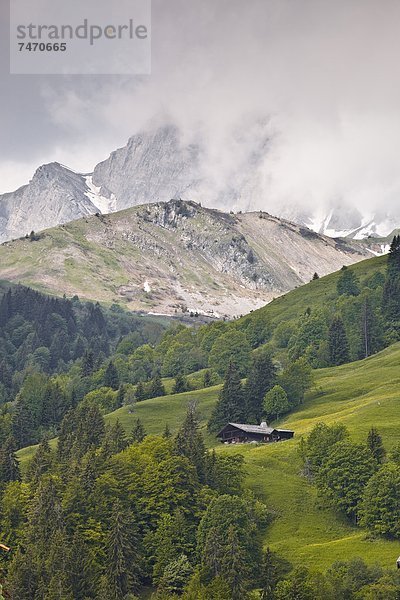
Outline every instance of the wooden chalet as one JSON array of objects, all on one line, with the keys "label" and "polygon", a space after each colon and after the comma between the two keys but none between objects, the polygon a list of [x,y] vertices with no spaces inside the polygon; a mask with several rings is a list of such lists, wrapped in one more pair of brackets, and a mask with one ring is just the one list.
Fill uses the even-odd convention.
[{"label": "wooden chalet", "polygon": [[222,443],[248,443],[252,442],[267,443],[280,441],[293,438],[294,434],[294,431],[269,427],[266,422],[263,422],[259,425],[253,425],[233,423],[229,423],[216,435]]}]

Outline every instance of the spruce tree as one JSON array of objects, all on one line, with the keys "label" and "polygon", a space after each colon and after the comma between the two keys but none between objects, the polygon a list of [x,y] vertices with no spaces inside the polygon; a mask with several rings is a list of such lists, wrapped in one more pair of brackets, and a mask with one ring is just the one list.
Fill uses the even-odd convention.
[{"label": "spruce tree", "polygon": [[228,584],[231,590],[232,600],[241,600],[246,597],[247,593],[251,584],[249,575],[250,571],[248,563],[248,558],[239,537],[239,533],[234,525],[229,525],[227,533],[225,551],[223,555],[222,566],[222,575],[224,579]]},{"label": "spruce tree", "polygon": [[67,412],[62,421],[58,438],[57,451],[57,457],[60,462],[68,461],[75,441],[77,425],[77,415],[78,409],[72,409]]},{"label": "spruce tree", "polygon": [[104,386],[109,387],[114,390],[118,390],[119,386],[119,378],[117,370],[113,362],[111,361],[110,361],[106,369],[104,379]]},{"label": "spruce tree", "polygon": [[76,458],[79,458],[85,454],[90,448],[99,447],[102,443],[105,433],[105,422],[98,406],[93,403],[86,404],[82,403],[77,410],[77,428],[75,434],[74,449],[76,454]]},{"label": "spruce tree", "polygon": [[187,380],[185,376],[181,374],[177,374],[175,380],[173,390],[173,394],[183,393],[184,392],[188,391],[188,384]]},{"label": "spruce tree", "polygon": [[138,418],[134,426],[131,434],[131,438],[130,438],[133,443],[139,443],[143,441],[146,436],[146,433],[144,427],[140,418]]},{"label": "spruce tree", "polygon": [[127,447],[128,443],[126,436],[125,431],[121,424],[118,419],[113,425],[109,426],[106,432],[103,444],[103,451],[106,456],[111,456],[118,453],[122,451]]},{"label": "spruce tree", "polygon": [[51,449],[47,438],[43,438],[37,450],[28,467],[27,476],[30,481],[36,486],[43,474],[50,470],[51,462]]},{"label": "spruce tree", "polygon": [[57,530],[50,541],[45,564],[46,578],[49,582],[46,595],[44,600],[78,600],[73,596],[69,580],[68,561],[69,540],[63,530]]},{"label": "spruce tree", "polygon": [[12,432],[17,448],[21,448],[32,444],[35,440],[33,433],[36,425],[34,418],[30,409],[22,398],[17,398],[14,413],[12,419]]},{"label": "spruce tree", "polygon": [[139,402],[144,400],[148,397],[147,396],[143,382],[140,381],[137,385],[136,387],[135,394],[136,401]]},{"label": "spruce tree", "polygon": [[153,579],[157,584],[162,577],[166,566],[183,554],[190,555],[193,551],[193,528],[189,521],[182,510],[176,509],[173,514],[165,514],[161,516],[157,529],[151,537],[151,541],[152,555],[154,555]]},{"label": "spruce tree", "polygon": [[112,595],[112,600],[121,600],[129,593],[136,593],[140,587],[140,571],[138,547],[138,539],[136,533],[131,523],[131,517],[124,510],[119,500],[114,503],[111,519],[106,541],[106,569],[107,577]]},{"label": "spruce tree", "polygon": [[249,423],[260,423],[263,413],[263,403],[265,395],[274,385],[276,377],[276,369],[274,365],[270,354],[264,350],[255,353],[245,387],[244,392],[246,403],[246,409],[245,420]]},{"label": "spruce tree", "polygon": [[400,317],[400,235],[395,235],[392,241],[388,257],[387,265],[386,278],[383,294],[383,311],[389,321],[394,325],[399,325]]},{"label": "spruce tree", "polygon": [[260,600],[274,600],[274,591],[276,587],[277,581],[277,577],[276,566],[274,562],[272,553],[268,547],[263,559],[261,580],[262,588]]},{"label": "spruce tree", "polygon": [[208,369],[204,372],[204,377],[203,384],[205,388],[211,386],[212,379],[211,375],[211,371]]},{"label": "spruce tree", "polygon": [[13,437],[9,435],[4,444],[0,449],[0,482],[7,483],[14,481],[18,481],[21,479],[19,466],[19,462],[15,453],[16,451],[16,445]]},{"label": "spruce tree", "polygon": [[126,393],[126,386],[122,384],[122,385],[119,386],[118,392],[116,398],[116,408],[120,408],[123,406]]},{"label": "spruce tree", "polygon": [[371,427],[368,433],[367,440],[367,444],[372,454],[378,463],[378,464],[382,464],[384,461],[386,456],[386,452],[383,443],[382,438],[378,431],[375,427]]},{"label": "spruce tree", "polygon": [[94,369],[94,355],[92,350],[86,350],[83,356],[82,361],[81,371],[82,377],[87,377],[91,375],[93,373]]},{"label": "spruce tree", "polygon": [[240,423],[244,417],[245,412],[244,397],[239,371],[231,360],[226,373],[224,383],[222,388],[216,405],[212,413],[208,426],[210,430],[216,432],[229,422],[233,422]]},{"label": "spruce tree", "polygon": [[93,596],[93,579],[95,579],[95,573],[93,573],[93,566],[91,562],[92,557],[91,552],[81,532],[78,529],[73,536],[68,561],[68,569],[70,580],[70,584],[72,591],[74,600],[84,600]]},{"label": "spruce tree", "polygon": [[165,389],[160,375],[159,373],[149,382],[148,387],[148,391],[147,395],[149,398],[153,398],[160,397],[165,395]]},{"label": "spruce tree", "polygon": [[36,597],[36,592],[38,588],[38,578],[37,565],[32,550],[29,546],[24,553],[19,547],[17,549],[9,567],[7,582],[8,591],[12,600],[31,600]]},{"label": "spruce tree", "polygon": [[178,454],[187,457],[195,467],[200,481],[205,481],[205,457],[206,451],[203,437],[199,429],[199,424],[195,403],[190,403],[188,407],[185,419],[175,438],[175,448]]},{"label": "spruce tree", "polygon": [[278,583],[291,569],[291,563],[282,558],[268,548],[267,549],[262,559],[261,576],[260,580],[261,586],[261,593],[260,600],[275,600],[275,590]]},{"label": "spruce tree", "polygon": [[337,283],[337,291],[339,295],[358,296],[360,292],[359,282],[357,277],[353,270],[348,268],[347,266],[342,267],[340,276]]},{"label": "spruce tree", "polygon": [[49,478],[43,478],[39,484],[35,495],[31,503],[29,511],[28,525],[26,530],[27,540],[30,545],[34,546],[37,553],[42,556],[47,556],[49,545],[53,539],[56,533],[64,529],[64,523],[60,499],[55,485],[54,478]]},{"label": "spruce tree", "polygon": [[342,319],[340,316],[336,316],[332,321],[329,330],[329,336],[328,340],[330,363],[335,366],[343,364],[349,361],[349,347],[346,333]]}]

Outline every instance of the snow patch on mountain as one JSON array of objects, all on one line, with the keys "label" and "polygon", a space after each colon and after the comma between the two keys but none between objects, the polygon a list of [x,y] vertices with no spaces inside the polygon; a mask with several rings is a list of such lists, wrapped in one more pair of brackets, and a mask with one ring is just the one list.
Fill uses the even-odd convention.
[{"label": "snow patch on mountain", "polygon": [[109,198],[107,198],[101,194],[101,187],[95,186],[93,183],[93,175],[84,176],[85,182],[88,190],[85,194],[89,199],[102,214],[108,214],[116,211],[116,198],[114,194],[111,194]]}]

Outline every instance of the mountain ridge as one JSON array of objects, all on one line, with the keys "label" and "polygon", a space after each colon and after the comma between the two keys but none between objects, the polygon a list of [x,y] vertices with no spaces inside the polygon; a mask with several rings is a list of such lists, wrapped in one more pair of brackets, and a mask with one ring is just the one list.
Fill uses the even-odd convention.
[{"label": "mountain ridge", "polygon": [[203,207],[195,202],[171,201],[143,205],[107,215],[98,213],[45,231],[38,235],[4,243],[0,248],[0,278],[28,285],[57,294],[78,295],[85,298],[111,303],[122,302],[132,310],[165,314],[198,313],[219,318],[238,316],[264,305],[274,298],[311,279],[315,271],[323,275],[372,255],[365,243],[327,238],[305,228],[261,212],[232,214]]},{"label": "mountain ridge", "polygon": [[269,130],[263,123],[259,123],[244,134],[234,139],[234,147],[226,150],[235,154],[238,164],[235,168],[225,165],[223,156],[215,165],[210,166],[210,160],[205,158],[204,140],[184,141],[182,132],[172,124],[144,131],[131,136],[126,145],[113,151],[108,157],[95,166],[92,173],[79,173],[59,163],[53,162],[38,168],[29,183],[15,191],[0,195],[0,242],[18,238],[29,233],[62,224],[98,212],[106,214],[143,204],[181,198],[187,201],[197,201],[209,207],[248,211],[261,205],[271,213],[330,237],[345,237],[357,239],[387,236],[400,225],[400,215],[365,211],[363,215],[359,210],[339,204],[323,208],[303,209],[297,206],[294,197],[291,203],[271,204],[263,186],[263,166],[268,159],[269,143]]}]

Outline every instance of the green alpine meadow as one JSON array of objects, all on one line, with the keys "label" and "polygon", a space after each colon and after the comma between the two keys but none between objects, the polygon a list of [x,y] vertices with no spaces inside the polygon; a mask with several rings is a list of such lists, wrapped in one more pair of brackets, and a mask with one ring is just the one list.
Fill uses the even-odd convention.
[{"label": "green alpine meadow", "polygon": [[86,599],[91,598],[214,599],[356,598],[395,597],[399,588],[396,564],[400,534],[400,414],[398,407],[400,348],[400,238],[395,234],[388,255],[369,259],[322,278],[318,276],[260,309],[235,320],[187,321],[178,318],[137,315],[116,304],[103,305],[74,298],[49,296],[22,285],[2,283],[0,307],[1,362],[0,469],[1,483],[1,568],[5,593],[16,599],[44,598]]}]

